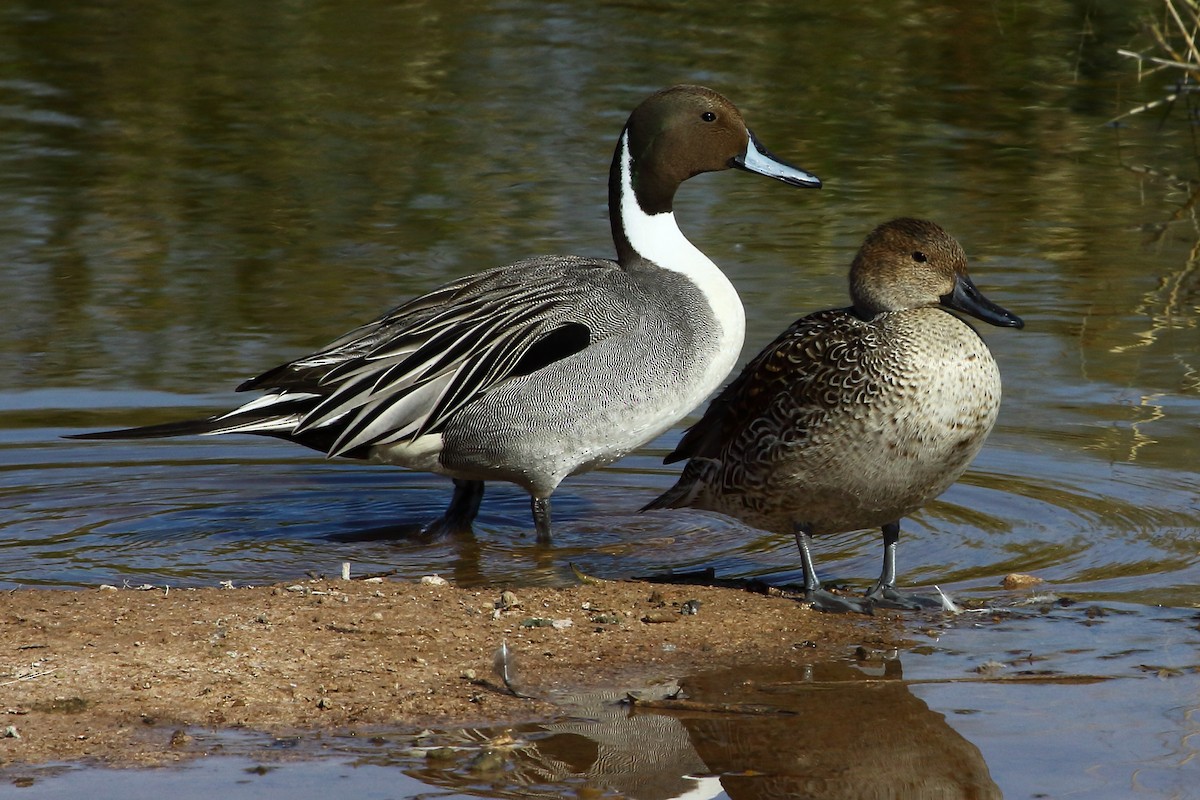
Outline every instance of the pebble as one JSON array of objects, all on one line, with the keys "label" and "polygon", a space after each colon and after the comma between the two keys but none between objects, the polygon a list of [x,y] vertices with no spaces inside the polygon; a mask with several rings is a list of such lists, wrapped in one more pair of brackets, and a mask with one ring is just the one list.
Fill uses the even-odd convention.
[{"label": "pebble", "polygon": [[1040,584],[1044,582],[1044,580],[1033,575],[1017,573],[1012,573],[1005,576],[1001,582],[1002,587],[1006,589],[1012,589],[1023,588]]},{"label": "pebble", "polygon": [[468,770],[473,773],[493,773],[502,769],[505,762],[503,757],[494,751],[490,750],[484,750],[474,757],[467,766]]},{"label": "pebble", "polygon": [[421,577],[420,581],[421,585],[444,586],[448,585],[448,581],[445,579],[437,575],[429,575]]}]

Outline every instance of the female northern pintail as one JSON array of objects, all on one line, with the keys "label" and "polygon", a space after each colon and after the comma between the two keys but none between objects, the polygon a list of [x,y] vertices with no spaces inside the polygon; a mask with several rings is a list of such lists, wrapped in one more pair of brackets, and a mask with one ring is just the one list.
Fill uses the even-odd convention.
[{"label": "female northern pintail", "polygon": [[[851,307],[814,313],[799,320],[760,353],[714,401],[666,461],[690,459],[676,485],[643,509],[692,507],[725,513],[767,531],[793,533],[801,553],[807,595],[819,608],[865,610],[879,600],[912,608],[924,600],[895,591],[895,554],[900,520],[946,490],[963,472],[981,448],[998,414],[1002,386],[996,362],[973,327],[938,306],[959,310],[996,326],[1023,328],[1022,320],[985,298],[970,280],[962,247],[937,224],[913,219],[897,219],[877,227],[865,240],[850,269]],[[863,604],[846,600],[821,589],[810,552],[811,536],[856,530],[881,526],[885,545],[883,571]]]},{"label": "female northern pintail", "polygon": [[440,473],[454,478],[455,492],[448,510],[427,532],[469,528],[481,502],[485,480],[508,480],[528,490],[539,541],[551,536],[550,495],[564,478],[611,462],[663,432],[717,388],[736,362],[744,337],[744,309],[733,286],[717,266],[683,236],[673,215],[673,199],[680,183],[697,174],[737,167],[801,187],[820,187],[817,177],[776,160],[755,138],[732,103],[716,92],[697,86],[675,86],[652,95],[633,111],[618,141],[609,176],[609,212],[618,260],[564,256],[538,257],[462,278],[406,303],[310,355],[282,365],[240,385],[237,390],[263,390],[267,393],[229,412],[206,419],[80,435],[75,438],[147,438],[193,434],[251,433],[283,438],[326,453]]}]

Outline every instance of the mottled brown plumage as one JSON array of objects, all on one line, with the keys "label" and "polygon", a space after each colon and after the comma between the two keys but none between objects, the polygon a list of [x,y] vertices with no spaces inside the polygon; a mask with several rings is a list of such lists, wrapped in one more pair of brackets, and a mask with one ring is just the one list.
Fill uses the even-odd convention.
[{"label": "mottled brown plumage", "polygon": [[1000,405],[1000,375],[991,353],[973,328],[943,307],[960,309],[994,325],[1021,327],[1021,320],[982,297],[968,276],[962,247],[935,223],[900,218],[880,226],[868,236],[850,268],[852,307],[818,312],[800,319],[760,353],[712,403],[703,418],[688,431],[667,461],[690,459],[676,485],[646,508],[693,507],[723,512],[767,531],[794,533],[804,558],[808,588],[825,606],[845,606],[820,590],[808,551],[809,536],[881,526],[886,546],[884,572],[869,597],[898,600],[894,587],[894,551],[900,520],[946,490],[966,470],[992,428]]}]

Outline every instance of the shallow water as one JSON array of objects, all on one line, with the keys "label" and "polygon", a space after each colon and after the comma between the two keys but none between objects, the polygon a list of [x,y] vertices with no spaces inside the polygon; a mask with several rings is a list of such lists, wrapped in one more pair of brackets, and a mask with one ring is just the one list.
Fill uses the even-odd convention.
[{"label": "shallow water", "polygon": [[[324,461],[287,444],[240,438],[73,443],[60,434],[201,415],[229,407],[238,381],[313,348],[409,296],[467,272],[543,252],[609,253],[604,181],[613,142],[630,107],[655,88],[687,79],[727,92],[769,148],[826,179],[822,192],[800,191],[738,172],[698,177],[682,188],[676,213],[685,232],[731,274],[748,308],[746,359],[801,313],[845,303],[845,268],[866,231],[900,213],[934,218],[965,243],[979,287],[1028,322],[1025,331],[983,330],[1005,377],[1004,409],[987,447],[961,483],[904,526],[901,581],[989,598],[1008,571],[1033,571],[1063,595],[1124,610],[1118,638],[1156,630],[1157,604],[1187,609],[1199,602],[1200,273],[1192,259],[1198,236],[1189,201],[1196,154],[1182,114],[1134,117],[1118,130],[1104,123],[1121,111],[1162,94],[1166,76],[1135,84],[1133,66],[1115,55],[1157,5],[1120,2],[971,4],[887,2],[854,7],[759,3],[731,16],[725,3],[654,4],[302,3],[266,10],[226,0],[185,11],[165,2],[127,15],[117,3],[16,2],[0,10],[0,289],[5,301],[0,347],[0,587],[264,582],[353,563],[355,572],[440,573],[463,583],[566,582],[570,564],[609,577],[712,566],[722,575],[799,579],[794,543],[705,514],[633,512],[671,483],[677,469],[660,465],[681,427],[612,467],[567,481],[555,496],[556,544],[550,552],[533,545],[526,495],[512,486],[490,485],[474,539],[415,544],[380,537],[437,514],[450,495],[448,480],[381,467]],[[1054,766],[1032,758],[1041,746],[1013,734],[1004,748],[983,747],[968,722],[1007,714],[1011,697],[994,697],[977,715],[951,715],[952,727],[978,746],[1005,795],[1022,796],[1023,779],[1054,778]],[[866,585],[878,572],[878,534],[864,531],[819,541],[818,564],[830,579]],[[1091,629],[1032,619],[1013,639],[1053,637],[1065,653]],[[1196,714],[1194,683],[1176,713],[1151,697],[1128,710],[1141,723]],[[1121,764],[1114,738],[1083,737],[1092,749],[1063,756],[1072,763]],[[967,628],[955,632],[960,661],[985,652]],[[953,691],[918,690],[933,710],[950,715]],[[1081,687],[1050,684],[1043,692],[1072,705]],[[924,657],[901,656],[907,678]],[[1121,696],[1149,683],[1115,682]]]}]

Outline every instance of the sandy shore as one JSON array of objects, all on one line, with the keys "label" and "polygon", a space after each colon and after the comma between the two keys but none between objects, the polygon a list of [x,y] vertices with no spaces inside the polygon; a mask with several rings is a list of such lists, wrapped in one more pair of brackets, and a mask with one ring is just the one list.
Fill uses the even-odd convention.
[{"label": "sandy shore", "polygon": [[[823,615],[792,599],[724,588],[601,581],[567,588],[462,589],[447,585],[374,581],[318,580],[256,588],[169,589],[19,590],[0,594],[0,706],[4,713],[0,760],[5,766],[79,759],[145,764],[188,757],[180,729],[240,727],[284,733],[389,726],[406,728],[545,719],[556,715],[555,692],[643,685],[709,667],[842,657],[858,645],[892,647],[902,634],[897,616]],[[510,693],[493,670],[495,652],[505,642],[516,670]]]}]

